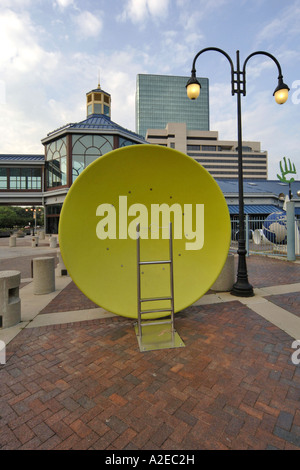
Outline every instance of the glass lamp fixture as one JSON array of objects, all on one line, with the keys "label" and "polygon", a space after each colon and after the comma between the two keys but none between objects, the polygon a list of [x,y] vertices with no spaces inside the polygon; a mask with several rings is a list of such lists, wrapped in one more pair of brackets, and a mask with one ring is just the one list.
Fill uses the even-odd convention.
[{"label": "glass lamp fixture", "polygon": [[194,73],[192,73],[192,75],[190,79],[188,81],[186,87],[187,91],[187,95],[189,99],[194,100],[198,98],[200,93],[201,86]]},{"label": "glass lamp fixture", "polygon": [[279,104],[283,104],[287,101],[288,97],[289,87],[285,84],[283,82],[282,78],[279,78],[278,83],[278,85],[273,94],[274,97],[276,102]]}]

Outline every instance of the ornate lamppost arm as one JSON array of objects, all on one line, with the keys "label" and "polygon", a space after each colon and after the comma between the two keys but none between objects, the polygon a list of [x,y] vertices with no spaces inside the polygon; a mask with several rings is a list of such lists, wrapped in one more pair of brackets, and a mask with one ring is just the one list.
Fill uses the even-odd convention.
[{"label": "ornate lamppost arm", "polygon": [[225,56],[228,60],[230,62],[232,74],[234,69],[234,68],[232,60],[228,54],[226,52],[219,48],[213,47],[207,47],[209,48],[205,48],[198,52],[194,58],[192,68],[192,72],[195,71],[195,65],[198,58],[201,54],[207,51],[215,51],[219,52]]},{"label": "ornate lamppost arm", "polygon": [[250,58],[256,55],[264,55],[268,57],[273,60],[276,65],[278,69],[278,85],[275,90],[273,94],[277,103],[282,104],[287,100],[288,96],[289,87],[283,83],[283,79],[282,70],[279,61],[273,55],[268,52],[264,51],[257,51],[250,54],[245,60],[243,66],[243,95],[246,96],[246,65]]},{"label": "ornate lamppost arm", "polygon": [[190,85],[196,85],[196,89],[195,89],[189,93],[188,94],[190,99],[195,99],[198,97],[200,90],[201,86],[197,79],[196,78],[196,62],[199,56],[203,53],[209,51],[214,51],[219,52],[225,56],[229,62],[230,63],[231,71],[232,96],[234,93],[234,66],[231,58],[226,52],[219,48],[215,47],[209,47],[203,49],[198,52],[194,58],[192,66],[191,74],[191,78],[189,80],[187,84],[187,88]]}]

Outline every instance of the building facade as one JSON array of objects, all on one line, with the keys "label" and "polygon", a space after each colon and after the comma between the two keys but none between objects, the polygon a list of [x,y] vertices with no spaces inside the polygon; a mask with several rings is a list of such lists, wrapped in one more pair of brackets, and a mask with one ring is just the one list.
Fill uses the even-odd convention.
[{"label": "building facade", "polygon": [[0,205],[37,205],[44,201],[42,200],[44,189],[44,155],[24,155],[16,154],[12,155],[6,154],[0,154]]},{"label": "building facade", "polygon": [[45,175],[44,196],[46,227],[46,233],[58,233],[58,226],[60,213],[64,199],[70,187],[83,170],[91,163],[103,155],[113,150],[126,146],[146,143],[142,137],[130,131],[111,121],[110,95],[101,89],[99,84],[97,88],[86,94],[87,118],[79,123],[68,124],[48,134],[42,141],[45,151]]},{"label": "building facade", "polygon": [[[215,178],[238,178],[238,162],[237,141],[223,141],[219,139],[217,131],[209,131],[189,130],[185,123],[172,123],[167,124],[164,129],[148,129],[146,133],[146,140],[150,143],[169,147],[177,150],[190,156],[202,165]],[[261,151],[261,146],[259,142],[255,142],[243,141],[243,172],[244,178],[267,179],[268,170],[267,151]]]},{"label": "building facade", "polygon": [[189,130],[195,129],[205,131],[209,131],[209,83],[207,78],[198,78],[201,85],[201,93],[198,100],[191,101],[187,96],[186,91],[186,83],[190,77],[158,75],[138,74],[136,84],[136,132],[145,137],[148,129],[164,129],[168,122],[184,122]]}]

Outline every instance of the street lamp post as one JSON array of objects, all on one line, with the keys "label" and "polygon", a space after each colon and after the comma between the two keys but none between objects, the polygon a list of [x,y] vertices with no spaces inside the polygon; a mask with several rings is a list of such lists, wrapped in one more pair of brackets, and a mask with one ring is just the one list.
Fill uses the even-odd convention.
[{"label": "street lamp post", "polygon": [[[33,211],[33,217],[34,221],[32,230],[32,234],[34,237],[37,230],[37,211],[39,211],[42,209],[36,209],[36,208],[34,205],[30,210],[32,213]],[[29,210],[29,209],[25,209],[27,213]]]},{"label": "street lamp post", "polygon": [[285,103],[288,97],[289,87],[283,83],[283,78],[280,64],[276,58],[268,52],[258,51],[251,54],[245,59],[242,70],[240,64],[239,51],[236,51],[236,69],[234,69],[233,61],[227,53],[221,49],[214,47],[208,47],[198,52],[194,58],[192,67],[191,76],[186,85],[188,97],[193,100],[199,97],[201,86],[196,77],[196,70],[195,65],[196,61],[201,54],[207,51],[216,51],[221,53],[228,59],[231,69],[231,95],[237,94],[237,123],[238,145],[238,169],[239,191],[239,222],[238,255],[238,263],[237,280],[234,285],[231,293],[236,296],[249,297],[254,295],[252,285],[248,282],[248,278],[246,262],[246,248],[245,235],[244,212],[243,180],[242,145],[242,130],[241,107],[241,95],[246,96],[246,65],[249,59],[256,55],[264,55],[272,59],[278,67],[278,85],[273,94],[277,103],[281,104]]}]

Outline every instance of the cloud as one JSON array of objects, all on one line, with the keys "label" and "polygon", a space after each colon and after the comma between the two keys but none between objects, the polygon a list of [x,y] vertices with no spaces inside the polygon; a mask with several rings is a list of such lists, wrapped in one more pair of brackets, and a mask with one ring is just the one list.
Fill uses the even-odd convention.
[{"label": "cloud", "polygon": [[156,19],[165,18],[168,12],[169,0],[127,0],[127,3],[122,13],[118,18],[119,20],[124,21],[130,20],[134,23],[141,23],[150,19]]},{"label": "cloud", "polygon": [[79,32],[81,36],[88,37],[97,37],[101,33],[103,26],[103,22],[100,14],[96,16],[92,13],[88,11],[83,11],[74,18],[76,24]]},{"label": "cloud", "polygon": [[[300,1],[297,0],[291,5],[282,4],[282,13],[279,17],[275,17],[264,26],[258,34],[256,39],[258,44],[265,43],[272,40],[277,38],[280,36],[281,40],[285,40],[289,39],[294,36],[299,34],[300,24]],[[278,15],[278,10],[276,14]]]},{"label": "cloud", "polygon": [[27,13],[19,15],[10,10],[4,10],[0,15],[0,66],[3,70],[18,73],[23,73],[32,72],[40,64],[44,62],[46,66],[51,68],[55,59],[55,54],[49,53],[40,46],[37,39],[37,32]]},{"label": "cloud", "polygon": [[68,7],[72,5],[74,5],[74,0],[56,0],[55,3],[58,6],[63,9]]}]

